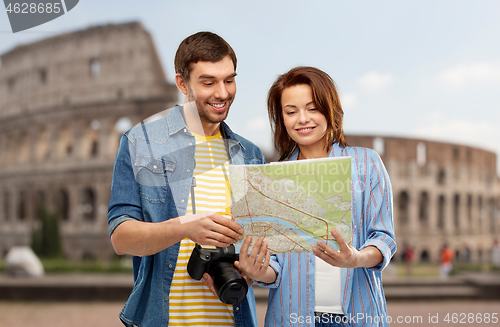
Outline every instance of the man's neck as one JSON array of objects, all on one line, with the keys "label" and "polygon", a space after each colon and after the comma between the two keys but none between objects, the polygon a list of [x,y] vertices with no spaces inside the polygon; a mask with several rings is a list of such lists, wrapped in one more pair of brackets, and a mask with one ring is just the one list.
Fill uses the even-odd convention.
[{"label": "man's neck", "polygon": [[212,123],[201,120],[197,112],[194,111],[185,105],[184,108],[184,114],[187,126],[191,132],[200,135],[209,137],[210,136],[215,136],[219,131],[220,127],[220,123]]}]

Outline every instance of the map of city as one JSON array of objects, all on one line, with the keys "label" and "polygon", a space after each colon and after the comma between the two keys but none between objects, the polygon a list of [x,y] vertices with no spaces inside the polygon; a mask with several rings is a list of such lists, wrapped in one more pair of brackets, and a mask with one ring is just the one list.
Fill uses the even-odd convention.
[{"label": "map of city", "polygon": [[[337,245],[330,231],[336,229],[348,243],[351,238],[351,157],[342,157],[282,162],[263,165],[229,165],[229,176],[231,191],[231,214],[233,219],[244,228],[244,240],[247,235],[252,235],[252,246],[258,237],[263,237],[271,253],[302,252],[311,252],[320,239],[336,250]],[[240,241],[236,246],[240,246],[244,243]]]}]

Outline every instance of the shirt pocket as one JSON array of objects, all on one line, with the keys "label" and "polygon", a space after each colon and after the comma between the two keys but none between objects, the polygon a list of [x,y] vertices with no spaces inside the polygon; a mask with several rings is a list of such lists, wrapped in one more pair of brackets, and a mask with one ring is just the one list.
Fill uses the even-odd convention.
[{"label": "shirt pocket", "polygon": [[175,168],[175,162],[149,157],[138,157],[135,162],[136,174],[136,179],[140,186],[140,197],[151,203],[164,203],[166,199],[168,178]]}]

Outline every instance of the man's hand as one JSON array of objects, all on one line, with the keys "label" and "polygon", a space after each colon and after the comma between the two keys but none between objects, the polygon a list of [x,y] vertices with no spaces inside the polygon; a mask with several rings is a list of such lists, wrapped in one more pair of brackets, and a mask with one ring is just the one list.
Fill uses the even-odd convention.
[{"label": "man's hand", "polygon": [[339,246],[339,250],[334,250],[323,242],[319,241],[318,240],[317,247],[313,248],[314,255],[333,266],[346,268],[369,267],[373,267],[379,264],[383,261],[383,256],[377,248],[373,246],[368,246],[359,251],[353,247],[348,245],[340,234],[335,229],[331,233],[336,240]]},{"label": "man's hand", "polygon": [[267,243],[263,243],[263,239],[259,238],[255,244],[250,254],[248,254],[248,250],[251,243],[252,237],[248,236],[241,248],[239,256],[239,261],[235,261],[234,265],[242,272],[242,274],[254,280],[269,283],[274,282],[276,275],[273,269],[269,266],[270,258],[270,254],[267,250]]},{"label": "man's hand", "polygon": [[180,217],[180,222],[184,225],[186,236],[193,241],[201,245],[209,245],[221,247],[226,247],[242,239],[243,228],[233,221],[213,212],[204,212],[198,214]]},{"label": "man's hand", "polygon": [[[213,280],[211,276],[207,273],[205,272],[201,280],[210,290],[216,297],[217,295],[217,294],[213,286]],[[250,286],[253,284],[253,280],[252,280],[246,276],[242,275],[242,276],[245,280],[246,281],[248,286]]]}]

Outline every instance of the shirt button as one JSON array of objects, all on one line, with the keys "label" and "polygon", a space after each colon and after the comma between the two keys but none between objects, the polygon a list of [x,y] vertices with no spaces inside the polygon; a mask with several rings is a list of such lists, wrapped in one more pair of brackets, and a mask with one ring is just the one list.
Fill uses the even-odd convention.
[{"label": "shirt button", "polygon": [[184,129],[184,132],[187,132],[187,129]]},{"label": "shirt button", "polygon": [[236,307],[236,310],[239,311],[239,307]]},{"label": "shirt button", "polygon": [[152,166],[154,167],[152,168],[157,169],[157,166],[155,165]]},{"label": "shirt button", "polygon": [[182,198],[181,203],[184,203],[186,201],[183,199]]},{"label": "shirt button", "polygon": [[190,171],[190,169],[187,169],[188,174]]},{"label": "shirt button", "polygon": [[169,299],[168,295],[167,297],[166,295],[165,300],[168,301]]},{"label": "shirt button", "polygon": [[169,268],[172,268],[172,264],[169,264]]},{"label": "shirt button", "polygon": [[192,146],[192,142],[191,143],[190,141],[189,146]]}]

